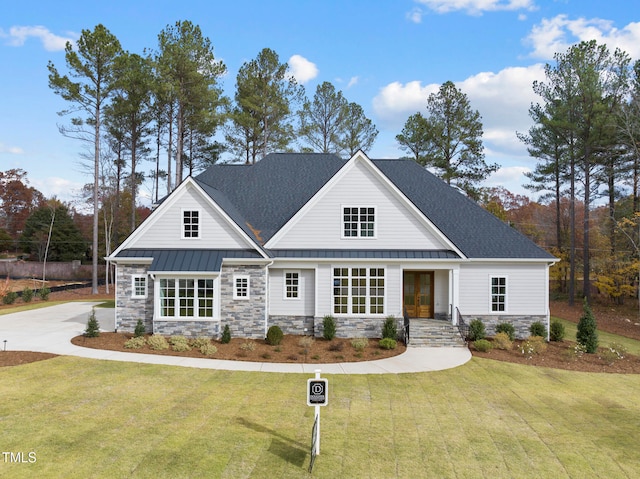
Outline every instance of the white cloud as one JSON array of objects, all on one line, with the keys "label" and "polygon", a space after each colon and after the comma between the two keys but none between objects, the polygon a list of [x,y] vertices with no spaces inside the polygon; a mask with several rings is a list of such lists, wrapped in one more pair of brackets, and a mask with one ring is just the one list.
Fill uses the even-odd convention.
[{"label": "white cloud", "polygon": [[76,196],[83,189],[84,184],[72,181],[68,179],[57,177],[48,177],[43,179],[35,178],[29,178],[30,184],[43,194],[45,197],[50,198],[54,196],[63,201],[73,201],[77,199]]},{"label": "white cloud", "polygon": [[359,77],[357,76],[353,76],[355,77],[351,77],[347,85],[347,89],[353,87],[351,86],[355,86],[359,81]]},{"label": "white cloud", "polygon": [[534,0],[416,0],[417,2],[438,13],[448,13],[454,11],[464,11],[468,14],[473,15],[480,15],[484,12],[495,11],[535,10],[536,8]]},{"label": "white cloud", "polygon": [[407,12],[406,17],[408,20],[414,23],[419,24],[422,22],[423,11],[419,7],[415,7],[409,12]]},{"label": "white cloud", "polygon": [[53,51],[64,50],[67,42],[74,42],[73,38],[56,35],[51,32],[44,26],[14,26],[10,28],[8,34],[0,29],[0,37],[7,38],[9,45],[18,47],[23,46],[30,37],[34,37],[40,39],[46,51]]},{"label": "white cloud", "polygon": [[290,74],[293,75],[299,84],[304,84],[314,78],[318,75],[318,69],[316,65],[300,55],[294,54],[296,55],[291,56],[288,62]]},{"label": "white cloud", "polygon": [[620,29],[613,26],[613,22],[597,18],[591,19],[580,18],[572,20],[567,15],[563,14],[549,19],[543,19],[540,24],[533,26],[531,33],[525,38],[525,43],[533,47],[530,56],[546,60],[551,59],[555,53],[563,53],[573,44],[582,41],[595,40],[600,44],[606,44],[610,50],[618,48],[628,53],[632,58],[640,58],[640,22],[633,22]]},{"label": "white cloud", "polygon": [[0,143],[0,153],[5,153],[19,155],[24,153],[24,151],[22,148],[14,146],[5,145],[2,143]]},{"label": "white cloud", "polygon": [[484,181],[484,186],[493,187],[502,186],[512,193],[529,196],[531,194],[522,185],[530,181],[524,175],[532,170],[531,169],[523,166],[507,166],[501,168]]},{"label": "white cloud", "polygon": [[430,84],[423,87],[420,81],[411,81],[404,85],[399,82],[394,82],[382,88],[373,100],[373,108],[377,117],[390,128],[396,129],[399,131],[406,120],[410,115],[425,109],[427,99],[430,94],[438,91],[439,85],[434,84]]}]

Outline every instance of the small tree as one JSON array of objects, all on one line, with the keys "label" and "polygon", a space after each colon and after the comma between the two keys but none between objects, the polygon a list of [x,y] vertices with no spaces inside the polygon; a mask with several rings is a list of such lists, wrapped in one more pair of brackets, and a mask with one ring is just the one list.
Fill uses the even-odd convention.
[{"label": "small tree", "polygon": [[335,338],[336,334],[336,328],[337,330],[336,322],[334,317],[330,315],[326,315],[323,319],[323,335],[324,339],[329,340],[329,341]]},{"label": "small tree", "polygon": [[231,336],[230,329],[228,325],[225,325],[221,338],[221,343],[226,344],[228,344],[231,340]]},{"label": "small tree", "polygon": [[134,337],[140,337],[145,335],[146,331],[144,324],[141,319],[138,319],[134,330]]},{"label": "small tree", "polygon": [[86,329],[84,335],[86,337],[98,337],[100,334],[100,328],[99,323],[96,318],[95,312],[95,308],[92,308],[92,310],[88,320]]},{"label": "small tree", "polygon": [[390,316],[385,319],[383,324],[382,331],[382,338],[388,338],[396,340],[398,335],[397,326],[396,320],[394,316]]},{"label": "small tree", "polygon": [[598,337],[596,320],[590,307],[586,296],[583,301],[583,313],[578,322],[576,337],[578,344],[582,345],[587,353],[596,353],[598,346]]}]

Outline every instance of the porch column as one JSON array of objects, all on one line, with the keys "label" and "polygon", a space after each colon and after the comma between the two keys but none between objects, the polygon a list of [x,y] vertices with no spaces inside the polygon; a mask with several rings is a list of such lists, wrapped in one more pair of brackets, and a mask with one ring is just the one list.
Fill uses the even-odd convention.
[{"label": "porch column", "polygon": [[451,309],[451,320],[453,325],[457,325],[458,321],[457,314],[457,310],[459,306],[459,269],[450,269],[449,272],[449,302]]}]

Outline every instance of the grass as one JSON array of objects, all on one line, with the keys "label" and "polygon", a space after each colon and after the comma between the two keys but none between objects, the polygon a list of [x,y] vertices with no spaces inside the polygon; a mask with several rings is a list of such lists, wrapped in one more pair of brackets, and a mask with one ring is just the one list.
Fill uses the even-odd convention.
[{"label": "grass", "polygon": [[[626,347],[629,353],[635,355],[640,355],[640,341],[610,333],[598,330],[599,346],[604,347],[608,346],[612,343],[618,343]],[[553,318],[558,319],[565,325],[565,340],[576,341],[577,324],[560,318]]]},{"label": "grass", "polygon": [[[92,299],[80,299],[78,300],[44,301],[40,301],[29,303],[22,303],[9,308],[0,309],[0,315],[10,314],[13,313],[38,309],[76,301],[77,302],[92,302]],[[97,308],[115,308],[115,300],[96,300],[100,302],[94,306]]]},{"label": "grass", "polygon": [[[0,476],[16,478],[75,478],[98,477],[170,478],[206,477],[223,478],[307,478],[313,410],[306,405],[305,388],[309,375],[219,371],[63,357],[45,361],[0,370],[0,443],[2,451],[36,453],[36,463],[8,463],[0,457]],[[321,450],[313,470],[313,478],[357,477],[384,478],[428,477],[441,478],[640,477],[639,445],[640,402],[634,400],[640,391],[640,376],[581,373],[532,367],[475,358],[465,365],[448,371],[394,375],[329,375],[329,405],[322,409]]]}]

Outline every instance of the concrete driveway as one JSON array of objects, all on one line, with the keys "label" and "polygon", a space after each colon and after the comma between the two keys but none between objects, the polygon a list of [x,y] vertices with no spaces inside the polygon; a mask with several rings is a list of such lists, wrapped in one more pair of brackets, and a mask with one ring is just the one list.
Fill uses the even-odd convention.
[{"label": "concrete driveway", "polygon": [[[318,369],[327,374],[356,374],[413,373],[434,371],[452,368],[465,364],[472,356],[467,348],[454,347],[427,348],[408,348],[406,352],[392,358],[371,361],[323,364],[266,363],[155,355],[92,349],[73,345],[70,340],[84,332],[92,308],[99,303],[93,302],[72,302],[63,304],[16,313],[0,315],[0,349],[34,351],[98,359],[214,369],[294,373],[312,373]],[[107,308],[95,308],[96,317],[103,331],[115,331],[115,310]]]}]

